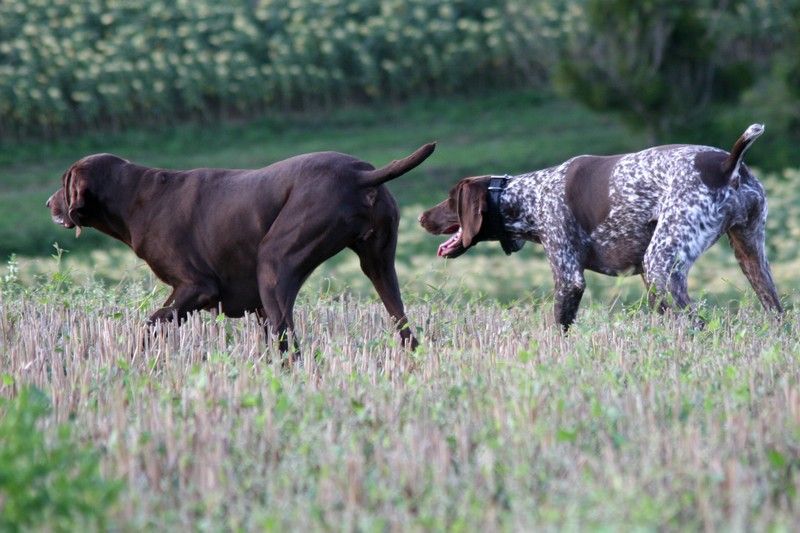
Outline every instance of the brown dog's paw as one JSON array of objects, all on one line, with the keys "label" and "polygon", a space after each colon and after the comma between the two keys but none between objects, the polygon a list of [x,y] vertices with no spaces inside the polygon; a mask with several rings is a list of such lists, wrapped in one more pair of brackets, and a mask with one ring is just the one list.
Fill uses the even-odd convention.
[{"label": "brown dog's paw", "polygon": [[151,315],[147,321],[147,325],[152,327],[159,323],[165,323],[172,322],[176,317],[176,310],[170,307],[166,307],[158,310]]},{"label": "brown dog's paw", "polygon": [[401,342],[404,347],[409,350],[413,352],[419,347],[419,343],[415,336],[412,334],[405,336],[401,335]]}]

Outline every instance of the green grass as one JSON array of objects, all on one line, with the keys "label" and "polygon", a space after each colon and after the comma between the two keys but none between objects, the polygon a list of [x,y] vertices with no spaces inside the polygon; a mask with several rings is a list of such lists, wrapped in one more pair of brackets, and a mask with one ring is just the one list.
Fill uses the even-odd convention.
[{"label": "green grass", "polygon": [[531,93],[515,92],[475,99],[420,100],[404,105],[367,108],[351,107],[323,114],[281,115],[240,124],[187,125],[167,131],[137,131],[108,135],[93,134],[54,143],[34,143],[6,146],[0,152],[0,258],[7,258],[9,254],[48,255],[54,242],[75,252],[113,246],[112,240],[89,230],[79,240],[51,223],[43,203],[58,188],[63,171],[74,161],[90,153],[111,152],[146,165],[169,168],[217,167],[256,168],[299,153],[324,150],[335,150],[350,153],[378,165],[407,154],[420,145],[435,139],[439,144],[437,151],[421,168],[389,185],[401,205],[437,203],[459,177],[477,173],[513,173],[543,167],[583,152],[608,153],[639,147],[643,143],[612,119],[592,113],[572,104]]},{"label": "green grass", "polygon": [[399,349],[389,321],[380,305],[330,292],[301,300],[296,320],[303,350],[302,365],[282,370],[276,353],[266,348],[261,330],[254,319],[231,320],[202,313],[143,350],[143,321],[155,303],[152,283],[127,282],[112,290],[61,271],[27,288],[8,275],[0,285],[0,395],[13,398],[27,384],[46,392],[53,408],[39,427],[50,440],[68,423],[78,443],[99,455],[102,479],[121,487],[118,498],[103,511],[117,529],[192,530],[528,530],[546,528],[628,530],[791,530],[800,519],[800,333],[796,311],[781,324],[773,323],[750,298],[742,300],[738,312],[712,307],[705,331],[692,330],[685,319],[659,316],[635,307],[587,306],[571,335],[562,337],[550,316],[550,301],[521,302],[511,307],[434,291],[408,309],[424,344],[414,355]]},{"label": "green grass", "polygon": [[[0,151],[0,257],[13,253],[30,257],[53,254],[53,242],[70,251],[65,256],[71,268],[113,283],[140,280],[148,269],[120,244],[94,230],[85,230],[80,238],[52,224],[43,203],[60,182],[61,173],[73,161],[89,152],[110,151],[147,165],[176,168],[205,166],[256,167],[300,152],[333,149],[351,153],[379,165],[406,154],[424,142],[439,140],[437,151],[418,169],[389,184],[402,209],[397,265],[406,298],[422,297],[431,291],[468,293],[509,301],[548,296],[552,279],[540,245],[529,244],[519,253],[507,259],[495,243],[482,244],[459,260],[444,262],[434,256],[440,238],[426,234],[415,221],[420,211],[442,199],[458,178],[478,173],[512,173],[545,167],[579,153],[610,153],[639,148],[643,141],[609,117],[595,114],[569,103],[528,92],[510,92],[481,98],[418,100],[402,105],[377,108],[349,107],[321,115],[281,115],[240,124],[188,125],[168,131],[136,131],[111,135],[88,135],[51,144],[22,144]],[[800,193],[797,188],[798,172],[789,170],[760,176],[767,187],[770,206],[768,247],[779,288],[790,306],[800,285],[796,276],[800,246]],[[701,258],[689,277],[693,296],[730,307],[750,290],[724,240]],[[328,289],[373,297],[373,291],[361,273],[355,255],[345,251],[317,270],[303,291],[312,294]],[[586,301],[634,303],[642,294],[639,278],[612,278],[588,273]],[[52,261],[22,258],[24,273],[53,271]]]}]

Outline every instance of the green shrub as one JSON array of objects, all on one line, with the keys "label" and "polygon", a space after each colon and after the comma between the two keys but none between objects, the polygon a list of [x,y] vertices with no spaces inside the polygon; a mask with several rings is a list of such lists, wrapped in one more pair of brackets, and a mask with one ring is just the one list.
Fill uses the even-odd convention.
[{"label": "green shrub", "polygon": [[[228,2],[149,0],[24,0],[0,3],[0,137],[47,136],[90,129],[115,130],[136,123],[172,123],[185,119],[213,120],[282,110],[330,107],[340,102],[389,101],[413,95],[452,94],[525,84],[546,88],[557,65],[561,86],[568,94],[597,108],[619,110],[636,125],[652,127],[675,117],[698,128],[697,112],[709,100],[733,101],[752,76],[769,77],[776,51],[795,41],[789,8],[798,1],[739,0],[723,7],[713,2],[685,3],[571,0],[237,0]],[[798,69],[790,67],[789,81],[796,80]],[[659,135],[674,125],[657,126]]]},{"label": "green shrub", "polygon": [[[57,531],[68,531],[79,525],[93,525],[103,530],[108,509],[115,500],[119,486],[116,482],[105,480],[100,473],[97,453],[76,439],[69,424],[58,425],[53,435],[47,434],[40,427],[50,410],[49,401],[41,391],[32,387],[24,387],[14,399],[0,398],[0,531],[17,531],[44,526]],[[3,375],[4,385],[14,383],[11,376]]]},{"label": "green shrub", "polygon": [[[528,3],[517,0],[356,0],[264,1],[234,0],[230,2],[145,0],[134,3],[117,0],[24,0],[0,3],[0,135],[46,134],[92,127],[114,128],[135,121],[251,114],[255,111],[327,105],[346,99],[365,100],[395,98],[410,94],[446,93],[501,83],[542,72],[546,54],[526,54],[546,46],[557,34],[558,9],[566,0]],[[550,31],[536,31],[539,19]]]},{"label": "green shrub", "polygon": [[629,124],[648,133],[651,144],[661,140],[677,127],[690,122],[704,122],[709,118],[704,114],[713,102],[735,102],[741,92],[755,81],[751,57],[734,57],[736,41],[753,33],[742,21],[743,15],[731,15],[729,8],[710,1],[676,3],[669,0],[654,0],[647,2],[632,0],[588,0],[583,4],[584,16],[579,19],[585,28],[579,27],[570,32],[570,40],[557,71],[556,81],[561,91],[594,109],[615,111]]}]

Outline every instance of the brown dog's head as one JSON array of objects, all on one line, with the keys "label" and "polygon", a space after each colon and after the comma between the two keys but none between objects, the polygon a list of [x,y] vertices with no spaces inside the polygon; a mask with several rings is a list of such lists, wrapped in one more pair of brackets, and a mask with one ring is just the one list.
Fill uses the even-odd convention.
[{"label": "brown dog's head", "polygon": [[76,226],[69,217],[67,212],[68,210],[63,186],[50,196],[46,203],[46,207],[50,209],[52,221],[56,224],[61,225],[66,228],[72,228]]},{"label": "brown dog's head", "polygon": [[420,223],[425,230],[435,235],[446,234],[453,234],[450,238],[438,247],[438,255],[447,258],[454,258],[459,256],[476,243],[489,238],[483,230],[483,216],[487,209],[488,184],[491,178],[490,176],[463,178],[451,189],[448,199],[425,211],[419,218]]},{"label": "brown dog's head", "polygon": [[46,206],[50,211],[53,222],[66,228],[77,228],[77,235],[83,226],[92,226],[93,221],[102,205],[103,192],[107,189],[114,176],[114,167],[127,161],[111,154],[97,154],[82,159],[72,165],[62,176],[62,186],[46,201]]}]

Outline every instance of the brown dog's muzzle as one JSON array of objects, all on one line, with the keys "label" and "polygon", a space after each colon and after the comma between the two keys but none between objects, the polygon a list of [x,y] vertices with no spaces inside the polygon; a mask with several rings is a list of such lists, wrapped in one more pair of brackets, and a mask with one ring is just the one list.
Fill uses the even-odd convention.
[{"label": "brown dog's muzzle", "polygon": [[68,215],[66,209],[66,205],[63,186],[52,195],[49,198],[46,203],[46,207],[50,210],[52,220],[56,224],[64,227],[68,229],[75,227],[75,225]]}]

